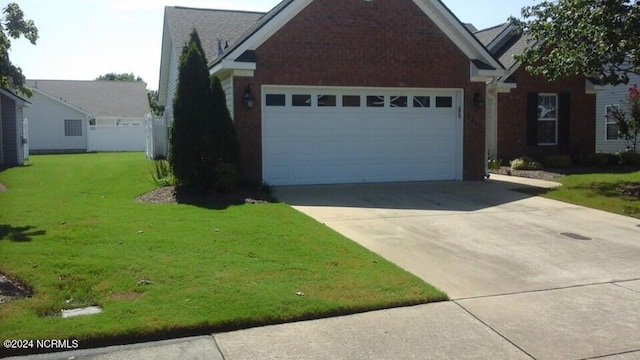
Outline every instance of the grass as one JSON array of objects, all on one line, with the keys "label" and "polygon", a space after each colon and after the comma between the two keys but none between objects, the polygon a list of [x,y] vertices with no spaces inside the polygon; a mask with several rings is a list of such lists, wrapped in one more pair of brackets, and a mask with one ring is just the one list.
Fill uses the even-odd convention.
[{"label": "grass", "polygon": [[[0,272],[29,285],[33,291],[32,297],[0,305],[0,339],[79,339],[82,347],[197,334],[445,300],[445,294],[315,221],[281,203],[233,206],[220,210],[188,205],[159,205],[136,203],[133,198],[154,188],[149,171],[154,165],[140,153],[33,156],[27,166],[5,170],[0,173],[0,181],[10,190],[0,193]],[[58,316],[60,310],[89,305],[100,305],[105,311],[97,315],[64,319]]]},{"label": "grass", "polygon": [[625,173],[602,173],[580,174],[569,175],[561,178],[553,179],[563,184],[563,186],[552,190],[545,190],[538,194],[549,198],[611,212],[633,217],[640,218],[640,199],[636,196],[623,192],[622,190],[640,186],[640,171]]}]

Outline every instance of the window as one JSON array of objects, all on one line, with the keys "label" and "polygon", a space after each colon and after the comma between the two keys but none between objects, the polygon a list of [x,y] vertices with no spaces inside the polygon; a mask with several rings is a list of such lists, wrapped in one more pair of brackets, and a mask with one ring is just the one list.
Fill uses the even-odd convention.
[{"label": "window", "polygon": [[384,107],[385,103],[385,97],[383,96],[368,96],[366,97],[367,101],[367,107]]},{"label": "window", "polygon": [[537,117],[537,137],[538,145],[557,145],[557,134],[558,112],[558,98],[557,94],[539,94],[538,98]]},{"label": "window", "polygon": [[619,129],[617,124],[613,116],[614,112],[620,109],[620,105],[607,105],[605,109],[605,116],[606,136],[606,140],[619,140],[620,138]]},{"label": "window", "polygon": [[436,107],[439,108],[452,108],[453,106],[453,98],[449,96],[443,97],[441,96],[437,96],[439,97],[436,97]]},{"label": "window", "polygon": [[82,120],[77,120],[73,119],[75,120],[64,120],[64,126],[65,136],[82,136],[83,133],[82,128]]},{"label": "window", "polygon": [[297,107],[310,107],[311,105],[311,95],[292,95],[292,106]]},{"label": "window", "polygon": [[336,105],[336,95],[318,95],[318,106],[321,107],[335,107]]},{"label": "window", "polygon": [[391,96],[391,107],[394,108],[406,108],[408,105],[408,101],[406,96]]},{"label": "window", "polygon": [[266,97],[266,106],[285,106],[286,102],[286,98],[284,94],[267,94]]},{"label": "window", "polygon": [[361,97],[358,95],[345,95],[342,97],[343,103],[343,107],[360,107],[361,105]]},{"label": "window", "polygon": [[430,101],[430,97],[428,96],[414,96],[413,99],[413,104],[414,108],[428,108],[431,106]]}]

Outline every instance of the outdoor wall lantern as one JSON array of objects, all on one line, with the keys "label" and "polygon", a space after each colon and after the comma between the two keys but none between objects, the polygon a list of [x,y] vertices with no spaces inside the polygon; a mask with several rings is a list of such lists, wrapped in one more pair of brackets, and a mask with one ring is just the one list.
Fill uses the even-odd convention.
[{"label": "outdoor wall lantern", "polygon": [[473,98],[473,105],[478,108],[480,108],[484,106],[484,100],[480,92],[478,91],[476,91]]},{"label": "outdoor wall lantern", "polygon": [[249,108],[253,108],[255,100],[255,98],[253,95],[249,84],[247,84],[244,95],[244,101],[245,105]]}]

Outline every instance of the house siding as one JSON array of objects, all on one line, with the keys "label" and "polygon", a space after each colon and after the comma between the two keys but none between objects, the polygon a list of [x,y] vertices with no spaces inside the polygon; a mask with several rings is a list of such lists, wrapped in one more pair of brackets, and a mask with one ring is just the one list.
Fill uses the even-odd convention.
[{"label": "house siding", "polygon": [[229,75],[221,78],[221,83],[226,99],[226,105],[233,120],[234,118],[234,101],[233,80],[234,76],[230,74]]},{"label": "house siding", "polygon": [[[29,149],[31,154],[46,153],[87,152],[87,115],[36,91],[33,91],[33,95],[31,100],[32,104],[29,108],[25,109],[25,116],[29,121],[30,128],[29,133],[30,148]],[[65,120],[82,120],[82,136],[65,136]]]},{"label": "house siding", "polygon": [[4,95],[0,95],[2,118],[2,122],[0,124],[2,127],[2,157],[2,163],[7,166],[18,165],[22,162],[19,160],[18,131],[16,117],[17,116],[16,109],[16,105],[15,101]]},{"label": "house siding", "polygon": [[596,130],[596,152],[609,153],[614,153],[626,150],[627,144],[625,140],[607,140],[606,135],[606,105],[620,105],[624,110],[629,87],[636,85],[640,86],[640,76],[631,73],[629,85],[608,86],[597,92],[597,102],[595,118]]},{"label": "house siding", "polygon": [[[451,88],[464,90],[464,150],[463,179],[468,180],[478,180],[484,176],[485,138],[485,109],[475,109],[471,104],[475,91],[485,96],[485,83],[471,83],[469,59],[416,5],[412,0],[393,0],[370,2],[351,0],[327,0],[313,2],[292,19],[256,50],[257,68],[253,78],[234,78],[234,92],[237,128],[241,146],[244,177],[258,181],[262,178],[261,109],[261,86],[268,85],[421,88],[426,89]],[[257,101],[251,110],[241,105],[242,93],[248,83]]]},{"label": "house siding", "polygon": [[[596,96],[592,94],[586,94],[585,83],[585,78],[578,76],[566,78],[555,82],[550,82],[542,77],[532,75],[521,68],[515,72],[514,77],[517,82],[517,88],[508,93],[502,93],[498,95],[498,135],[497,158],[507,162],[517,157],[525,155],[541,160],[547,156],[560,154],[567,155],[577,158],[593,153],[595,149],[595,137],[594,120]],[[570,100],[568,135],[568,143],[564,144],[560,141],[561,134],[558,134],[559,145],[548,146],[529,145],[527,139],[527,123],[528,95],[535,93],[567,94]],[[557,131],[561,131],[560,124]]]}]

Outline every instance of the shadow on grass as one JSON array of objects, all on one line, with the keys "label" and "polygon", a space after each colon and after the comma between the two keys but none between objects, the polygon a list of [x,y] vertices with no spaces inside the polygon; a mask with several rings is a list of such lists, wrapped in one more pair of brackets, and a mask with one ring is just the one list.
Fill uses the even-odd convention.
[{"label": "shadow on grass", "polygon": [[16,242],[27,242],[31,241],[33,237],[45,235],[47,231],[41,230],[36,230],[36,227],[32,226],[16,227],[9,225],[4,224],[0,224],[0,240],[8,240]]}]

